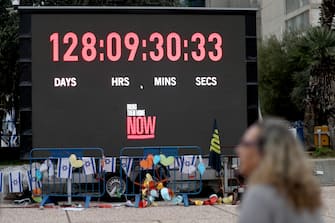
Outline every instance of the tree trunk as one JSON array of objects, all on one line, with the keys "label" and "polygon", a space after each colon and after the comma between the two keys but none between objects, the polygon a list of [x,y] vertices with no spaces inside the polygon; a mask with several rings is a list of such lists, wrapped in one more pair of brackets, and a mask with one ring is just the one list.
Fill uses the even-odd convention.
[{"label": "tree trunk", "polygon": [[329,29],[331,29],[333,24],[333,20],[335,12],[335,0],[323,0],[320,8],[321,12],[320,13],[320,20],[321,26],[325,27]]}]

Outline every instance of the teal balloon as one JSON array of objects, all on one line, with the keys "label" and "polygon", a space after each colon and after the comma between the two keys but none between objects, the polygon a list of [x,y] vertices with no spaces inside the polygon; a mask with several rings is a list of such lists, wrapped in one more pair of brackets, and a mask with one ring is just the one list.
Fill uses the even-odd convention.
[{"label": "teal balloon", "polygon": [[158,190],[151,190],[150,193],[151,196],[156,198],[160,196],[159,195],[157,191]]},{"label": "teal balloon", "polygon": [[42,178],[42,173],[38,168],[36,171],[36,178],[39,182]]},{"label": "teal balloon", "polygon": [[158,164],[160,161],[160,155],[155,155],[153,161],[154,165]]},{"label": "teal balloon", "polygon": [[172,199],[172,203],[175,204],[181,204],[183,201],[183,197],[180,195],[177,196]]},{"label": "teal balloon", "polygon": [[162,198],[166,201],[171,201],[171,197],[170,196],[167,188],[162,188],[160,192],[161,192],[161,194]]},{"label": "teal balloon", "polygon": [[197,167],[199,172],[201,176],[203,175],[206,169],[205,165],[201,162],[200,162]]},{"label": "teal balloon", "polygon": [[148,197],[148,201],[151,203],[152,203],[156,200],[155,199],[154,197],[149,195]]}]

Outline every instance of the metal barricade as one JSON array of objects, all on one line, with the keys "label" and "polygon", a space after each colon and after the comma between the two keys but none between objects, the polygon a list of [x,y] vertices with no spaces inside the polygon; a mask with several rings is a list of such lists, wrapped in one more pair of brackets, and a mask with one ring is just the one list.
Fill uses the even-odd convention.
[{"label": "metal barricade", "polygon": [[31,150],[30,155],[30,164],[29,185],[33,193],[33,196],[42,196],[42,201],[40,205],[43,206],[48,202],[52,201],[52,197],[66,197],[69,205],[72,203],[72,198],[85,198],[85,208],[89,208],[89,203],[92,197],[101,197],[105,192],[104,175],[101,169],[101,162],[104,156],[104,151],[100,148],[36,148]]},{"label": "metal barricade", "polygon": [[[185,206],[189,206],[188,196],[200,194],[202,187],[202,181],[201,174],[198,172],[197,167],[200,161],[202,152],[201,148],[197,146],[154,146],[150,147],[126,147],[121,149],[120,156],[120,161],[121,165],[120,172],[121,179],[125,180],[126,187],[125,196],[135,196],[135,207],[139,207],[144,182],[149,173],[152,177],[155,183],[159,185],[161,183],[160,187],[168,188],[176,195],[180,195]],[[150,162],[148,168],[143,168],[143,161],[145,166],[149,156],[151,156],[153,160],[152,166],[150,168]]]}]

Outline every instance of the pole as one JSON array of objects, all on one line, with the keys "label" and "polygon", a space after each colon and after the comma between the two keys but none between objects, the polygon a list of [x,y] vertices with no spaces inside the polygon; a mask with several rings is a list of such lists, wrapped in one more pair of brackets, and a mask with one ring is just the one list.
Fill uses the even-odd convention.
[{"label": "pole", "polygon": [[67,180],[67,188],[68,202],[69,206],[72,202],[72,196],[71,198],[72,191],[72,187],[71,180],[69,177]]},{"label": "pole", "polygon": [[228,157],[224,157],[224,192],[226,192],[228,188]]}]

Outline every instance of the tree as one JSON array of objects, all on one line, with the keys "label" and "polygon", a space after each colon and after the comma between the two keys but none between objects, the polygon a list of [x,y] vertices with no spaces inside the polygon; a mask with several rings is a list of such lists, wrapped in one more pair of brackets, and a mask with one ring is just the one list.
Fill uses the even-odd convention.
[{"label": "tree", "polygon": [[295,87],[292,93],[292,99],[298,103],[301,101],[300,105],[304,107],[304,117],[306,141],[308,146],[312,146],[313,142],[314,126],[327,124],[335,115],[335,33],[327,27],[314,27],[298,35],[297,41],[290,41],[290,55],[289,53],[290,64],[294,64],[296,68],[295,77],[296,82]]},{"label": "tree", "polygon": [[320,7],[320,23],[322,27],[327,27],[325,28],[331,29],[333,25],[333,20],[335,13],[335,0],[323,0]]},{"label": "tree", "polygon": [[291,92],[293,91],[295,82],[294,77],[294,67],[289,65],[288,54],[290,53],[287,49],[286,45],[288,41],[279,41],[274,35],[267,40],[262,42],[259,48],[258,58],[259,66],[260,99],[262,111],[265,115],[271,115],[280,116],[290,120],[298,120],[303,118],[303,110],[292,101],[291,97]]},{"label": "tree", "polygon": [[[18,15],[9,9],[11,2],[8,0],[0,0],[0,109],[3,109],[7,109],[15,104],[12,103],[15,101],[15,93],[17,89],[17,70],[18,48]],[[2,114],[1,110],[0,111],[0,120],[2,120]]]}]

